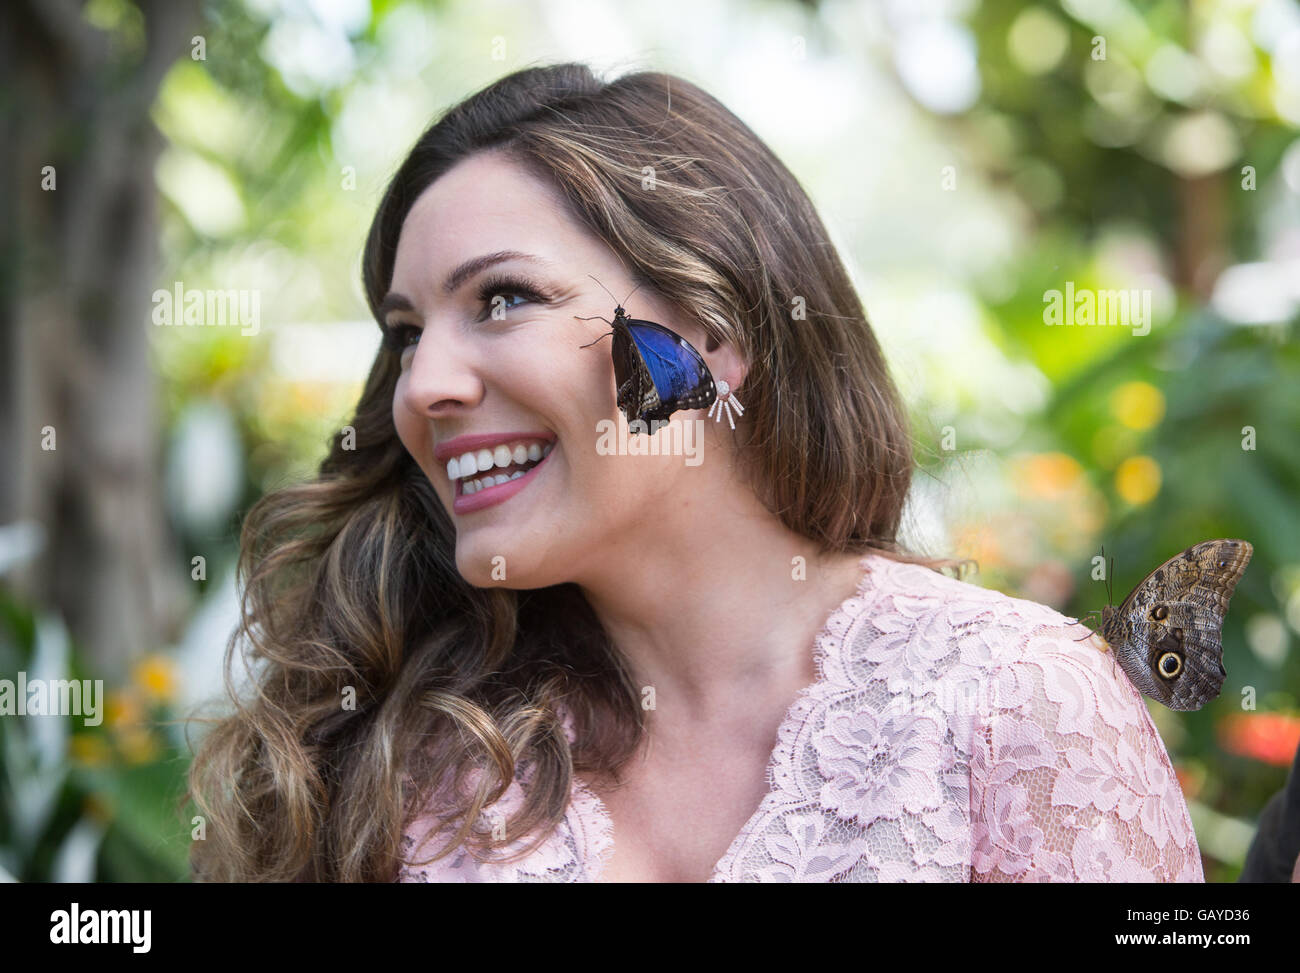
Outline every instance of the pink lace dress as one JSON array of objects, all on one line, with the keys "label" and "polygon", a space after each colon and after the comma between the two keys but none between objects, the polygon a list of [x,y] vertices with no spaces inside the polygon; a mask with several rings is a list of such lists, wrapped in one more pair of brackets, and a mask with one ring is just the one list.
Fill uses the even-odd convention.
[{"label": "pink lace dress", "polygon": [[[1076,641],[1087,631],[1049,608],[876,555],[865,555],[858,589],[832,613],[814,642],[818,679],[800,693],[783,720],[768,766],[769,791],[713,870],[712,882],[1027,881],[1204,881],[1199,848],[1171,762],[1143,701],[1099,638]],[[598,881],[612,843],[610,820],[600,799],[575,778],[566,818],[534,852],[515,863],[480,863],[462,847],[432,865],[402,867],[398,881],[467,882]],[[429,857],[436,845],[427,811],[409,825],[402,844],[407,861]],[[520,804],[528,776],[524,771],[488,814],[510,815]],[[527,838],[500,854],[526,847]],[[562,713],[572,742],[572,720]]]}]

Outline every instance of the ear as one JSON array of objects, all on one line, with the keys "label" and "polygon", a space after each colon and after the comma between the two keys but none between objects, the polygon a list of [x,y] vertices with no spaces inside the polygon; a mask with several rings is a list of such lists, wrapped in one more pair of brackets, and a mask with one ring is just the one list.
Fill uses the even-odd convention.
[{"label": "ear", "polygon": [[689,338],[705,360],[715,381],[725,381],[732,391],[741,388],[748,371],[748,365],[735,347],[728,342],[721,342],[697,328],[698,342]]}]

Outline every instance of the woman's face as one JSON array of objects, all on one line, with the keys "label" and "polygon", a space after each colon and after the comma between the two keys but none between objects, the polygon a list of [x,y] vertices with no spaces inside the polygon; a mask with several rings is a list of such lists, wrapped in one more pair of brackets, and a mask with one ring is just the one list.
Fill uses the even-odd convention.
[{"label": "woman's face", "polygon": [[[569,218],[548,186],[500,154],[488,152],[464,160],[425,190],[408,213],[400,235],[385,319],[401,346],[402,369],[394,393],[393,418],[400,440],[430,480],[457,529],[457,569],[472,584],[526,589],[599,577],[606,559],[643,556],[671,532],[671,514],[685,503],[687,477],[709,465],[689,465],[684,456],[609,455],[601,443],[602,420],[627,426],[616,406],[610,336],[586,349],[578,347],[610,331],[605,321],[577,321],[574,316],[612,319],[616,302],[590,275],[623,300],[634,287],[612,250]],[[627,304],[629,316],[654,320],[680,333],[705,355],[702,331],[678,319],[643,286]],[[544,454],[536,468],[492,487],[482,477],[512,476]],[[698,411],[674,414],[674,424],[704,416]]]}]

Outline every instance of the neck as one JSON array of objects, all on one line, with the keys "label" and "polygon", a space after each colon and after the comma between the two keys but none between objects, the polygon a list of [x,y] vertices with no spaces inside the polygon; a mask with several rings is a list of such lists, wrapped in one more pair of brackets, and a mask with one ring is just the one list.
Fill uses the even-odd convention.
[{"label": "neck", "polygon": [[646,527],[608,547],[575,578],[631,671],[637,687],[653,687],[656,712],[672,712],[674,723],[708,724],[723,721],[766,700],[791,700],[797,691],[815,681],[812,643],[832,610],[853,593],[862,574],[861,555],[839,553],[820,556],[815,542],[784,527],[745,486],[731,485],[697,494],[676,508],[670,522],[646,520]]}]

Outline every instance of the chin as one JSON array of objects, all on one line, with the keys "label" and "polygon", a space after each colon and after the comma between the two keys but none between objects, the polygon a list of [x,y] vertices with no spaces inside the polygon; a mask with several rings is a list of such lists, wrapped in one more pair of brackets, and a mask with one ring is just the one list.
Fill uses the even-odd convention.
[{"label": "chin", "polygon": [[[490,588],[526,589],[545,586],[552,582],[539,580],[534,557],[521,548],[519,538],[511,531],[496,531],[488,529],[482,531],[483,536],[472,540],[458,538],[456,549],[456,568],[464,580],[475,587]],[[493,537],[501,538],[500,543],[494,542]]]},{"label": "chin", "polygon": [[485,543],[487,538],[471,541],[458,538],[456,545],[456,569],[468,583],[477,587],[496,587],[509,586],[509,568],[512,560],[510,546]]}]

